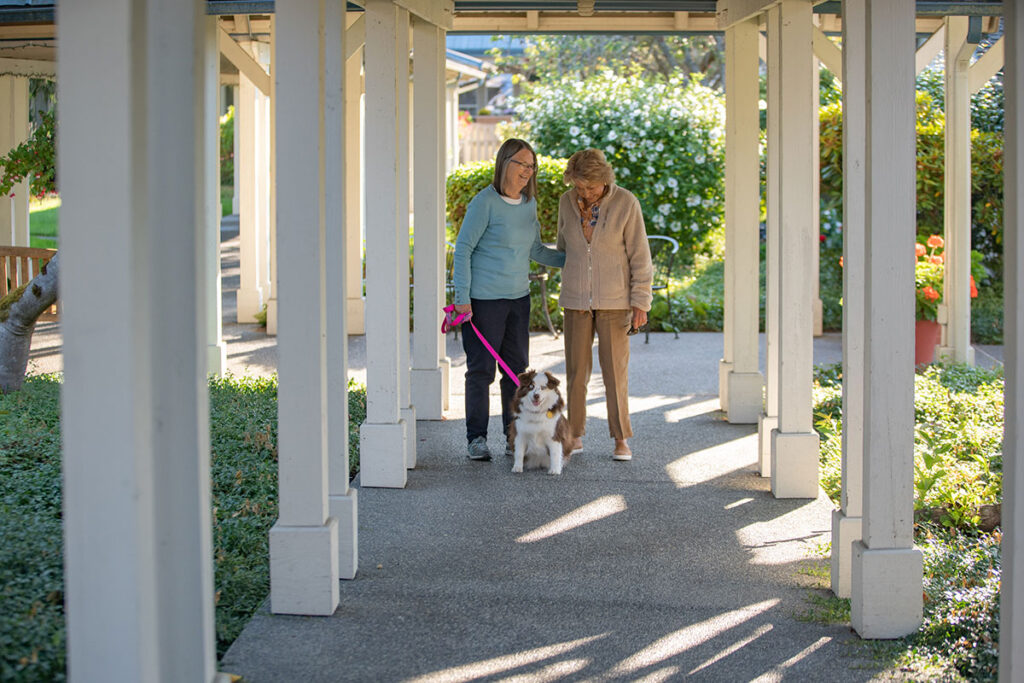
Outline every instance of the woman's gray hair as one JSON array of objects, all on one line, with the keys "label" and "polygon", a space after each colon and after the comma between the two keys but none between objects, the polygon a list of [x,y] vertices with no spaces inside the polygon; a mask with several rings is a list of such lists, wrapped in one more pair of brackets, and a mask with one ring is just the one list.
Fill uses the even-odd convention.
[{"label": "woman's gray hair", "polygon": [[537,159],[536,154],[530,144],[522,139],[510,138],[503,143],[496,154],[493,183],[494,188],[499,194],[503,194],[502,189],[502,182],[507,168],[513,156],[523,149],[529,150],[533,158],[534,172],[521,192],[526,202],[537,195]]},{"label": "woman's gray hair", "polygon": [[613,185],[615,177],[613,167],[608,163],[604,154],[600,149],[588,148],[576,152],[569,158],[564,175],[564,182],[569,185],[574,185],[579,182],[590,183],[600,183],[606,185]]}]

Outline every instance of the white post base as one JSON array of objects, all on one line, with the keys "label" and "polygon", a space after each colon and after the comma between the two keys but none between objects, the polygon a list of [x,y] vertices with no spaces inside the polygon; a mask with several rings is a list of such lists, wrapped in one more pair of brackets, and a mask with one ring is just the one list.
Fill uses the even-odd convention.
[{"label": "white post base", "polygon": [[226,353],[226,345],[222,342],[215,344],[211,344],[207,346],[207,371],[208,375],[221,376],[227,368]]},{"label": "white post base", "polygon": [[758,424],[759,448],[759,473],[761,477],[767,478],[771,476],[772,471],[771,467],[772,463],[772,440],[771,436],[773,432],[778,426],[778,416],[771,416],[762,413],[759,417]]},{"label": "white post base", "polygon": [[783,433],[776,429],[771,432],[771,451],[772,493],[775,498],[816,498],[819,490],[818,475],[820,437],[815,433]]},{"label": "white post base", "polygon": [[352,335],[361,335],[365,334],[365,300],[360,297],[346,299],[346,316],[347,334]]},{"label": "white post base", "polygon": [[726,393],[729,398],[728,404],[726,408],[728,421],[732,424],[757,424],[763,408],[763,390],[764,380],[761,373],[748,373],[730,372],[726,379]]},{"label": "white post base", "polygon": [[728,413],[729,409],[729,375],[732,373],[733,363],[720,358],[719,365],[719,393],[720,409],[724,412]]},{"label": "white post base", "polygon": [[278,520],[269,533],[271,592],[271,611],[276,614],[330,616],[339,604],[338,531],[338,521],[331,517],[321,526],[283,526]]},{"label": "white post base", "polygon": [[923,578],[923,554],[915,548],[884,549],[870,550],[861,542],[854,542],[853,547],[851,582],[852,593],[851,610],[851,625],[862,638],[881,639],[891,639],[905,636],[917,630],[922,622],[923,612],[922,584]]},{"label": "white post base", "polygon": [[239,288],[236,294],[236,322],[241,323],[253,323],[257,322],[255,316],[262,311],[263,303],[263,291],[259,288]]},{"label": "white post base", "polygon": [[821,298],[817,298],[812,301],[813,329],[813,337],[819,337],[823,335],[823,304]]},{"label": "white post base", "polygon": [[417,413],[414,406],[400,409],[401,421],[404,423],[406,432],[405,437],[405,441],[406,469],[415,469],[417,452],[416,447],[417,443],[416,428]]},{"label": "white post base", "polygon": [[388,423],[372,424],[364,422],[360,429],[360,477],[361,487],[405,488],[406,483],[406,452],[407,448],[406,437],[407,432],[404,420],[397,423]]},{"label": "white post base", "polygon": [[350,488],[346,495],[331,495],[329,499],[329,515],[338,522],[338,571],[340,580],[350,580],[355,578],[358,568],[358,490]]},{"label": "white post base", "polygon": [[[955,347],[938,346],[936,350],[936,359],[946,362],[959,362],[956,358],[956,351]],[[966,353],[963,362],[971,366],[975,366],[975,350],[973,346],[967,346]]]},{"label": "white post base", "polygon": [[449,359],[446,357],[438,362],[442,373],[441,385],[442,389],[442,410],[446,411],[450,409],[450,368],[451,364]]},{"label": "white post base", "polygon": [[266,330],[268,335],[273,336],[277,336],[277,302],[276,298],[272,298],[267,301],[267,317]]},{"label": "white post base", "polygon": [[423,420],[442,420],[443,405],[444,371],[439,367],[428,369],[411,369],[411,393],[416,412],[417,418]]},{"label": "white post base", "polygon": [[831,566],[831,588],[836,597],[847,598],[851,597],[852,544],[862,539],[862,517],[849,517],[838,509],[833,511],[832,517]]}]

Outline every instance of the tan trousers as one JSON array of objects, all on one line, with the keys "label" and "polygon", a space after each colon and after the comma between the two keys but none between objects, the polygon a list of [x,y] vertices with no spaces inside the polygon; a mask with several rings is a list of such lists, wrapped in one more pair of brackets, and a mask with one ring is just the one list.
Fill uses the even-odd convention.
[{"label": "tan trousers", "polygon": [[632,312],[628,310],[608,310],[586,311],[563,309],[567,383],[568,421],[574,438],[585,434],[587,388],[592,370],[592,350],[595,331],[598,338],[598,356],[605,388],[610,436],[617,439],[627,439],[633,436],[628,407],[628,366],[630,350],[627,332],[630,328]]}]

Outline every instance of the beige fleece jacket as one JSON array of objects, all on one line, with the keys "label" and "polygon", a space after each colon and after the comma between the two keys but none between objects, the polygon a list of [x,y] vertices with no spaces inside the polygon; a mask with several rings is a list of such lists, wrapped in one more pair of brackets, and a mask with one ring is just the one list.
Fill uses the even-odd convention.
[{"label": "beige fleece jacket", "polygon": [[566,262],[562,270],[560,304],[563,308],[578,310],[627,310],[633,307],[646,311],[650,311],[652,300],[652,262],[641,207],[635,196],[627,190],[612,184],[600,203],[598,222],[595,227],[591,243],[587,243],[582,230],[576,190],[572,188],[560,197],[558,219],[557,250],[566,252]]}]

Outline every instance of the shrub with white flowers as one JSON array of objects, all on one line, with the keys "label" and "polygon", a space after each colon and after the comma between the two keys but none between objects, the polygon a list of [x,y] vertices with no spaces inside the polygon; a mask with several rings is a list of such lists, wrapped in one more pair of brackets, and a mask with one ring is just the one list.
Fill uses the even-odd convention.
[{"label": "shrub with white flowers", "polygon": [[649,234],[671,235],[680,241],[685,260],[690,261],[694,252],[705,252],[721,240],[707,239],[721,232],[724,220],[724,145],[725,103],[723,94],[700,84],[698,80],[680,77],[658,82],[628,79],[606,72],[584,82],[565,80],[557,83],[537,85],[515,103],[521,127],[515,132],[532,141],[540,153],[562,158],[588,146],[602,149],[615,170],[617,183],[635,193],[643,208]]}]

